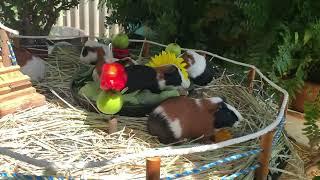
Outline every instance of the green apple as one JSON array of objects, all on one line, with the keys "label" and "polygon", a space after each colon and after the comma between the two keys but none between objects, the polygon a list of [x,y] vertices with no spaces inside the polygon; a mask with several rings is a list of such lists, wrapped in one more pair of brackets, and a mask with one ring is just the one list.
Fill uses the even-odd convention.
[{"label": "green apple", "polygon": [[174,43],[170,43],[170,45],[169,43],[165,50],[167,52],[173,53],[177,56],[179,56],[181,53],[181,48],[178,44]]},{"label": "green apple", "polygon": [[129,44],[129,39],[127,35],[125,34],[118,34],[112,39],[112,43],[113,47],[123,49],[127,48]]},{"label": "green apple", "polygon": [[120,92],[112,91],[102,91],[98,96],[96,103],[99,110],[104,113],[107,114],[115,114],[120,111],[123,105],[123,100],[122,95]]}]

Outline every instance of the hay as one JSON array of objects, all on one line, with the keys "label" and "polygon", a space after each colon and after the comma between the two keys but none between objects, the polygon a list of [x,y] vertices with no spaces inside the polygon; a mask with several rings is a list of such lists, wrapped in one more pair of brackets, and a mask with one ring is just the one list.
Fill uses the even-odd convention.
[{"label": "hay", "polygon": [[[62,50],[57,52],[47,60],[49,70],[45,81],[34,83],[38,90],[46,95],[48,102],[46,106],[20,112],[14,115],[10,115],[0,119],[0,139],[2,146],[37,159],[43,159],[60,164],[77,163],[110,159],[124,154],[141,152],[150,148],[161,147],[156,138],[146,132],[146,118],[118,117],[118,132],[111,134],[107,134],[108,122],[112,117],[107,115],[87,111],[77,106],[70,93],[70,85],[74,75],[82,66],[78,60],[79,56],[76,51],[68,50],[67,52]],[[240,128],[232,131],[236,137],[252,133],[267,126],[275,119],[278,106],[269,95],[262,93],[262,81],[257,81],[254,95],[250,94],[243,85],[245,77],[226,72],[222,72],[213,82],[206,87],[197,87],[191,96],[195,97],[212,96],[223,96],[242,113],[245,119]],[[138,159],[122,164],[118,164],[91,169],[70,168],[61,166],[56,173],[4,156],[0,156],[0,169],[8,173],[17,172],[26,174],[45,175],[78,176],[85,175],[89,177],[101,178],[110,175],[115,175],[130,179],[145,177],[145,159]],[[176,173],[215,161],[232,154],[244,152],[259,147],[258,139],[209,152],[161,158],[161,174],[166,175],[172,173]],[[236,172],[240,169],[246,168],[256,163],[256,155],[221,166],[216,167],[206,172],[186,178],[201,179],[213,179]],[[272,158],[275,159],[284,146],[290,144],[284,134],[272,153]],[[253,172],[243,177],[245,179],[253,179]],[[288,155],[283,158],[290,158],[300,162],[298,158]],[[274,167],[276,162],[273,162],[269,165]],[[184,142],[188,144],[193,142]]]}]

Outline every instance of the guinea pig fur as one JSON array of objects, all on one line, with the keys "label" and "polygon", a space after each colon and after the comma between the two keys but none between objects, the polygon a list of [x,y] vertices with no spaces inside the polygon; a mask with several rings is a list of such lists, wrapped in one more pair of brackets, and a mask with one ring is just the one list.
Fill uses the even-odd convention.
[{"label": "guinea pig fur", "polygon": [[205,57],[199,54],[194,51],[189,50],[184,53],[181,56],[187,64],[187,72],[188,72],[191,79],[194,83],[201,86],[206,85],[211,82],[214,76],[213,68],[209,67],[207,63]]},{"label": "guinea pig fur", "polygon": [[158,137],[161,143],[166,144],[177,142],[185,138],[190,139],[198,138],[204,135],[203,141],[206,142],[210,141],[218,129],[226,127],[235,127],[242,118],[241,114],[232,106],[223,101],[223,99],[219,97],[215,97],[203,99],[195,99],[184,96],[170,98],[164,101],[150,113],[147,123],[147,128],[150,134]]},{"label": "guinea pig fur", "polygon": [[107,46],[104,44],[99,43],[99,42],[88,40],[82,49],[80,56],[80,61],[84,63],[94,65],[97,63],[98,59],[98,50],[100,49],[104,51],[104,60],[107,62],[105,63],[110,63],[116,61],[113,57],[112,49],[112,45],[111,43]]},{"label": "guinea pig fur", "polygon": [[124,59],[118,60],[113,59],[112,61],[108,61],[104,58],[106,58],[104,49],[100,48],[98,48],[97,50],[96,48],[97,60],[95,63],[95,67],[93,71],[92,76],[93,80],[97,82],[100,80],[100,76],[102,71],[102,66],[106,63],[116,62],[122,64],[124,66],[134,65],[135,63],[134,61],[128,58]]},{"label": "guinea pig fur", "polygon": [[29,76],[32,81],[39,81],[44,80],[47,69],[47,67],[44,60],[39,57],[32,55],[28,50],[21,48],[14,48],[14,50],[16,57],[18,65],[22,68],[20,69],[22,73]]},{"label": "guinea pig fur", "polygon": [[133,65],[131,66],[125,67],[128,78],[127,82],[128,92],[132,92],[138,90],[148,89],[154,93],[160,93],[161,90],[181,87],[186,88],[190,87],[190,81],[184,79],[181,72],[179,68],[174,65],[167,65],[155,68],[147,66],[141,65]]}]

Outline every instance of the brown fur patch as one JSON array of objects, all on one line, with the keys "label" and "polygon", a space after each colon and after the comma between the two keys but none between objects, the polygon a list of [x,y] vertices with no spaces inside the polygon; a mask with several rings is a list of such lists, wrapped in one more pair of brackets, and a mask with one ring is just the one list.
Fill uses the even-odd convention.
[{"label": "brown fur patch", "polygon": [[164,74],[174,72],[176,67],[173,65],[165,65],[157,67],[152,67],[156,70],[157,74],[157,79],[160,80],[164,79]]},{"label": "brown fur patch", "polygon": [[32,59],[32,54],[27,50],[23,48],[14,48],[15,55],[17,60],[18,65],[22,67],[26,65],[28,61]]},{"label": "brown fur patch", "polygon": [[194,57],[190,54],[186,52],[185,53],[184,52],[182,56],[181,56],[184,60],[187,65],[186,68],[188,68],[195,63],[195,61]]},{"label": "brown fur patch", "polygon": [[100,76],[102,71],[102,67],[105,62],[104,55],[105,57],[105,53],[103,49],[104,48],[96,48],[97,54],[97,59],[98,59],[96,64],[95,67],[99,76]]},{"label": "brown fur patch", "polygon": [[205,100],[200,100],[201,106],[196,103],[196,100],[185,96],[179,96],[181,97],[172,98],[165,101],[161,103],[161,107],[163,108],[168,119],[172,121],[179,119],[182,130],[182,138],[197,138],[203,135],[205,136],[205,139],[212,137],[214,133],[214,121],[213,116],[211,112],[217,109],[217,105],[213,104],[209,101]]}]

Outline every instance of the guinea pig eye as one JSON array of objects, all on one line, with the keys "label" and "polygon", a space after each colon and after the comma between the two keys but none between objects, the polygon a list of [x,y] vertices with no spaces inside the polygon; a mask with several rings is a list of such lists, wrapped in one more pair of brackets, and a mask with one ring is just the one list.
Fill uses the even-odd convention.
[{"label": "guinea pig eye", "polygon": [[84,48],[82,52],[82,56],[87,56],[88,55],[88,51],[87,48]]}]

